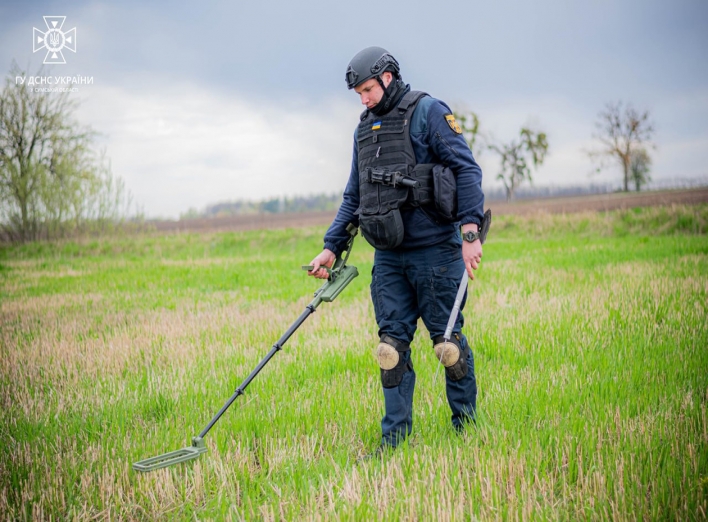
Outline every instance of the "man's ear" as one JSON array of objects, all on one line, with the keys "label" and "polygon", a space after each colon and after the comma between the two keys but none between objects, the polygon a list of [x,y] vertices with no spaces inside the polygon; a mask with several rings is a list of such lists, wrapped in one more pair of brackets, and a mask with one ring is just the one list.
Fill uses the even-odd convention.
[{"label": "man's ear", "polygon": [[393,80],[393,76],[391,72],[389,71],[385,71],[382,76],[384,85],[387,87],[391,82]]}]

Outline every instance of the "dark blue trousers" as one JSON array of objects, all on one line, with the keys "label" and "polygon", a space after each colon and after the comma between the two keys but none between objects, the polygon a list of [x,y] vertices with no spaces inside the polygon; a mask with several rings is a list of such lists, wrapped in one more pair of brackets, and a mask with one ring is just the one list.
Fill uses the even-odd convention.
[{"label": "dark blue trousers", "polygon": [[[408,250],[376,251],[371,284],[371,294],[380,336],[386,334],[408,344],[414,339],[418,318],[422,319],[432,338],[444,334],[460,281],[465,269],[459,244],[452,241],[440,245]],[[391,388],[383,388],[385,414],[382,420],[382,443],[395,446],[408,436],[412,429],[412,411],[416,374],[412,370],[404,374],[401,385]],[[470,351],[467,376],[455,383],[446,376],[446,389],[447,399],[452,412],[452,423],[455,428],[461,428],[466,419],[474,419],[477,393],[473,356]],[[466,292],[452,333],[459,333],[463,346],[467,346],[467,340],[461,333],[464,320],[461,312],[467,297]]]}]

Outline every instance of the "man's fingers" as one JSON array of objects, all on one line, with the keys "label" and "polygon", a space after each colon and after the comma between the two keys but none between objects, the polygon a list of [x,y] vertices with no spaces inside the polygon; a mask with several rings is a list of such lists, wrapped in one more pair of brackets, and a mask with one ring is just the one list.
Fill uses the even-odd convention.
[{"label": "man's fingers", "polygon": [[327,270],[325,269],[323,265],[318,262],[316,263],[312,263],[316,266],[313,267],[312,274],[313,275],[317,278],[322,279],[329,277],[328,276]]},{"label": "man's fingers", "polygon": [[312,271],[308,271],[308,275],[310,275],[320,279],[323,279],[328,277],[327,271],[324,269],[322,264],[318,260],[314,260],[310,263],[313,267]]},{"label": "man's fingers", "polygon": [[467,263],[466,265],[466,269],[469,277],[471,280],[474,280],[474,275],[471,263]]},{"label": "man's fingers", "polygon": [[308,271],[308,275],[314,275],[318,272],[320,265],[320,263],[315,260],[311,261],[310,265],[312,265],[312,270]]},{"label": "man's fingers", "polygon": [[317,256],[311,261],[310,265],[312,265],[312,270],[308,271],[308,275],[310,275],[320,279],[325,279],[329,278],[328,268],[331,267],[336,259],[333,253],[325,250]]}]

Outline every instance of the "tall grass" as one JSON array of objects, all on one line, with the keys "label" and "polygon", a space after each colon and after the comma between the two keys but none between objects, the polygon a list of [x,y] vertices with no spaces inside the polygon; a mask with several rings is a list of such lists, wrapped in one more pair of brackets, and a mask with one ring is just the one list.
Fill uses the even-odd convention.
[{"label": "tall grass", "polygon": [[299,270],[321,247],[322,228],[199,235],[148,235],[81,242],[40,243],[0,249],[0,518],[9,520],[88,519],[440,519],[705,519],[708,508],[708,241],[706,236],[707,206],[648,209],[615,213],[496,219],[465,312],[465,332],[474,348],[480,394],[478,426],[459,436],[454,433],[430,341],[423,327],[412,347],[418,376],[413,435],[405,446],[382,461],[355,462],[378,443],[382,398],[375,359],[376,329],[368,292],[373,252],[358,238],[351,261],[362,273],[333,304],[322,304],[207,436],[208,453],[192,463],[141,475],[131,470],[132,462],[187,445],[307,304],[318,285]]}]

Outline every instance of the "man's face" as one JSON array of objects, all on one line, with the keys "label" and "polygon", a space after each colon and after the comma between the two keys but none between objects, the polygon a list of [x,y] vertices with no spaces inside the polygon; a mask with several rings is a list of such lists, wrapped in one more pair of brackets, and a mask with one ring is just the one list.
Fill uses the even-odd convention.
[{"label": "man's face", "polygon": [[[384,91],[376,78],[372,78],[355,87],[354,90],[360,95],[361,103],[370,109],[376,106],[381,100],[384,94]],[[390,83],[392,79],[392,74],[389,72],[384,72],[382,76],[383,83],[387,87]]]}]

